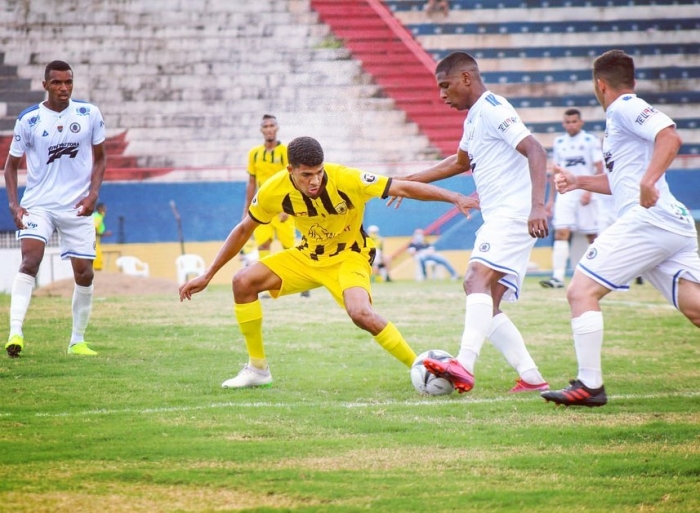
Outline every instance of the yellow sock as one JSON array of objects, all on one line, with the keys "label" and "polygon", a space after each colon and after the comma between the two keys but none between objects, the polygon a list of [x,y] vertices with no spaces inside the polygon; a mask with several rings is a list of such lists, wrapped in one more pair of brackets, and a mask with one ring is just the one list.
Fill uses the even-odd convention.
[{"label": "yellow sock", "polygon": [[241,332],[244,337],[249,358],[249,365],[261,369],[267,369],[267,363],[264,350],[262,332],[262,307],[259,299],[250,303],[240,304],[234,304],[234,313]]},{"label": "yellow sock", "polygon": [[268,249],[269,250],[260,250],[260,249],[258,250],[259,254],[259,258],[260,260],[265,257],[269,255],[272,252]]},{"label": "yellow sock", "polygon": [[393,356],[410,368],[417,357],[415,353],[410,347],[396,327],[390,321],[385,328],[378,334],[374,338],[376,342]]}]

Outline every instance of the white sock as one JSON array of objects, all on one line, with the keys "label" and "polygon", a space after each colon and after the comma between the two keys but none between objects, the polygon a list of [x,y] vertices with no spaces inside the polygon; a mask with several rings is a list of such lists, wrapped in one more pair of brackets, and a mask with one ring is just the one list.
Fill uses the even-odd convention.
[{"label": "white sock", "polygon": [[579,369],[578,372],[578,379],[590,388],[600,388],[603,384],[601,359],[604,325],[602,312],[598,311],[589,311],[571,320],[575,348],[577,356]]},{"label": "white sock", "polygon": [[564,282],[566,268],[569,256],[570,248],[569,242],[564,240],[555,240],[553,246],[552,254],[553,274],[553,278]]},{"label": "white sock", "polygon": [[491,342],[504,356],[507,361],[518,373],[522,380],[530,384],[540,384],[545,382],[544,378],[540,374],[534,361],[526,348],[522,335],[514,324],[505,313],[502,312],[493,317],[487,336]]},{"label": "white sock", "polygon": [[36,281],[36,278],[23,273],[17,273],[13,283],[11,295],[10,318],[10,329],[9,338],[16,335],[23,336],[23,323],[30,304],[31,299],[34,286]]},{"label": "white sock", "polygon": [[482,293],[467,294],[466,301],[465,326],[457,359],[469,372],[473,373],[475,362],[480,352],[493,317],[493,300],[490,295]]},{"label": "white sock", "polygon": [[73,322],[73,326],[70,345],[84,342],[84,334],[86,330],[90,316],[92,307],[93,290],[94,286],[92,285],[85,287],[76,284],[74,290],[72,302]]}]

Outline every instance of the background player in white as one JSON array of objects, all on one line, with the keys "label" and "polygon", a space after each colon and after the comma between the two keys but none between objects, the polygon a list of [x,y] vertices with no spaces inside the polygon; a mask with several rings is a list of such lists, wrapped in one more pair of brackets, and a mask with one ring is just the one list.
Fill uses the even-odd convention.
[{"label": "background player in white", "polygon": [[[22,112],[15,125],[14,136],[6,162],[4,171],[9,207],[17,228],[21,246],[22,262],[13,284],[10,311],[10,331],[6,349],[10,357],[18,357],[24,346],[23,325],[46,244],[56,229],[59,233],[61,257],[71,261],[76,285],[72,301],[73,327],[68,352],[72,354],[92,355],[96,354],[83,339],[92,307],[95,248],[95,230],[92,217],[106,166],[106,158],[103,143],[105,139],[105,127],[100,111],[95,105],[72,100],[73,73],[69,65],[62,61],[53,61],[46,66],[43,86],[48,94],[47,100]],[[18,165],[26,153],[28,170],[26,187],[20,204],[18,200]]]},{"label": "background player in white", "polygon": [[[541,285],[546,288],[563,288],[565,274],[570,253],[570,239],[574,231],[587,235],[588,243],[592,243],[598,232],[598,223],[599,213],[596,195],[588,191],[580,190],[565,195],[557,194],[554,188],[554,179],[547,206],[549,211],[554,204],[552,224],[554,229],[554,241],[552,251],[552,259],[553,275],[551,279],[540,281]],[[588,175],[601,174],[603,170],[603,157],[600,143],[596,137],[582,130],[584,122],[578,109],[569,109],[564,112],[563,126],[566,133],[556,138],[553,147],[553,163],[576,175]]]},{"label": "background player in white", "polygon": [[510,392],[547,390],[548,386],[529,353],[518,329],[500,308],[501,300],[515,301],[519,295],[535,239],[548,236],[548,227],[545,209],[546,152],[531,134],[507,100],[490,92],[482,82],[477,63],[471,55],[455,51],[440,61],[436,68],[436,76],[441,98],[450,106],[460,111],[469,109],[458,153],[421,172],[411,175],[408,179],[423,182],[431,182],[469,171],[473,173],[484,223],[479,229],[464,281],[466,300],[465,326],[457,358],[446,362],[426,358],[424,363],[429,371],[449,379],[460,393],[470,391],[474,383],[474,365],[485,339],[489,339],[521,377]]},{"label": "background player in white", "polygon": [[672,119],[635,95],[634,60],[621,50],[611,50],[594,60],[593,73],[595,95],[606,112],[606,128],[603,148],[606,166],[606,174],[593,176],[576,176],[558,167],[557,188],[561,193],[581,189],[602,193],[612,193],[619,218],[596,239],[578,265],[566,294],[573,314],[571,323],[578,362],[578,377],[565,389],[541,393],[546,400],[566,405],[603,406],[607,401],[602,375],[601,354],[603,339],[603,319],[599,301],[612,290],[625,290],[635,277],[642,275],[694,324],[700,328],[700,258],[694,221],[687,208],[671,194],[664,173],[677,154],[682,142]]}]

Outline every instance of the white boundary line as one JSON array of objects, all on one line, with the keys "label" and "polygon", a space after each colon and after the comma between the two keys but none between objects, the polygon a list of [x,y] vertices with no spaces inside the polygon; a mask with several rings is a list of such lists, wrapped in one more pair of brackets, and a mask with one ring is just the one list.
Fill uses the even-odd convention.
[{"label": "white boundary line", "polygon": [[[522,402],[533,399],[541,399],[535,396],[525,397],[502,396],[502,397],[466,400],[462,401],[447,400],[439,398],[398,401],[357,402],[341,402],[337,403],[327,402],[316,403],[312,402],[298,402],[292,403],[257,401],[212,403],[208,405],[135,409],[130,408],[110,410],[106,409],[87,410],[74,412],[61,412],[57,413],[43,412],[36,412],[29,415],[34,417],[49,418],[131,414],[151,414],[210,410],[226,408],[243,408],[247,409],[264,408],[281,408],[304,407],[350,409],[395,406],[466,406],[476,404],[489,404],[505,402]],[[673,397],[690,398],[700,397],[700,391],[690,391],[692,392],[614,395],[608,397],[612,400],[627,400],[669,398]],[[21,415],[13,413],[0,413],[0,417],[16,417]]]}]

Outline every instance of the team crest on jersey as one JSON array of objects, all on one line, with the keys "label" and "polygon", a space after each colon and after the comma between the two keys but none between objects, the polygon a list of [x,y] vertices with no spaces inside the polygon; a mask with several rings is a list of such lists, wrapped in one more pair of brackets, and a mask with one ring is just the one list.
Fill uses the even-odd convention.
[{"label": "team crest on jersey", "polygon": [[377,176],[373,174],[369,173],[364,173],[362,176],[362,181],[368,184],[374,183],[377,179]]},{"label": "team crest on jersey", "polygon": [[307,236],[315,240],[320,241],[329,240],[333,238],[334,234],[326,229],[322,226],[316,222],[309,230]]},{"label": "team crest on jersey", "polygon": [[58,127],[57,125],[57,129],[60,134],[63,130],[63,125],[59,125]]},{"label": "team crest on jersey", "polygon": [[76,112],[78,115],[85,116],[90,114],[90,110],[89,107],[85,106],[81,106],[76,109]]},{"label": "team crest on jersey", "polygon": [[590,248],[586,254],[586,258],[589,260],[596,258],[597,254],[597,250],[594,248]]},{"label": "team crest on jersey", "polygon": [[490,244],[488,243],[482,243],[481,245],[480,243],[479,250],[481,252],[488,252],[490,249]]},{"label": "team crest on jersey", "polygon": [[81,125],[79,123],[75,122],[71,124],[69,128],[72,133],[76,133],[80,132],[81,129]]},{"label": "team crest on jersey", "polygon": [[336,213],[340,214],[344,214],[348,211],[347,203],[344,201],[334,207]]}]

